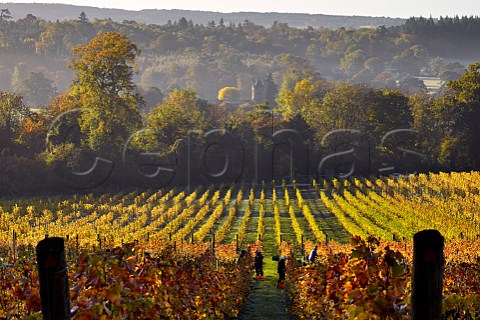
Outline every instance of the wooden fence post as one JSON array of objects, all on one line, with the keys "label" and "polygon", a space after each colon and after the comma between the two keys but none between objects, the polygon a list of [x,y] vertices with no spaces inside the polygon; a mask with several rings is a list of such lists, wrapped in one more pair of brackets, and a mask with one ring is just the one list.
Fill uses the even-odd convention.
[{"label": "wooden fence post", "polygon": [[13,251],[13,261],[17,260],[16,259],[16,257],[17,253],[16,255],[17,239],[17,235],[14,229],[13,234],[13,238],[12,236],[13,240],[12,242],[13,248],[12,247]]},{"label": "wooden fence post", "polygon": [[417,320],[440,320],[442,315],[441,310],[442,303],[443,273],[444,258],[443,257],[444,239],[438,230],[425,230],[414,234],[413,262],[412,287],[412,296],[411,300],[412,314],[412,319]]},{"label": "wooden fence post", "polygon": [[48,320],[62,320],[71,318],[70,309],[68,274],[65,255],[64,238],[53,237],[44,239],[37,244],[36,250],[40,287],[40,293],[43,319]]},{"label": "wooden fence post", "polygon": [[66,253],[69,258],[70,259],[72,255],[71,254],[71,246],[69,242],[69,234],[66,235],[66,241],[65,239],[67,248],[67,253]]},{"label": "wooden fence post", "polygon": [[78,256],[79,252],[79,237],[77,233],[76,235],[76,253]]},{"label": "wooden fence post", "polygon": [[99,249],[102,250],[102,240],[100,234],[97,234],[97,241],[99,245]]},{"label": "wooden fence post", "polygon": [[304,240],[304,236],[302,233],[301,238],[301,254],[303,258],[305,255]]},{"label": "wooden fence post", "polygon": [[214,257],[215,255],[215,235],[212,231],[211,235],[212,239],[211,247],[212,245],[212,253]]}]

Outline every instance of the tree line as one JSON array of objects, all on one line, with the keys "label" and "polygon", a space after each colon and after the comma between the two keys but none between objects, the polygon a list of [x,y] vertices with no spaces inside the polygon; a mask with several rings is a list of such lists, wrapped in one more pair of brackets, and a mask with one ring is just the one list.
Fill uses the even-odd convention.
[{"label": "tree line", "polygon": [[[135,32],[118,32],[113,26],[172,30],[193,32],[205,29],[222,34],[224,28],[241,33],[251,42],[245,30],[278,34],[270,40],[279,47],[285,39],[285,47],[301,33],[354,35],[398,32],[401,28],[369,30],[354,30],[294,29],[280,23],[266,29],[247,22],[241,25],[213,24],[201,27],[183,19],[163,26],[141,26],[133,22],[118,24],[108,21],[90,21],[84,14],[77,21],[47,22],[31,17],[14,22],[9,19],[8,12],[2,11],[3,17],[0,22],[22,28],[31,33],[40,25],[75,25],[102,26],[107,30],[71,46],[69,54],[57,51],[43,57],[50,59],[71,58],[67,64],[72,76],[64,92],[59,93],[52,82],[40,72],[29,71],[28,64],[14,64],[11,80],[11,89],[0,91],[0,188],[2,193],[53,191],[64,191],[66,186],[76,190],[108,185],[118,187],[161,187],[168,184],[183,185],[191,183],[222,182],[240,179],[246,180],[295,178],[291,173],[319,177],[334,174],[375,175],[419,171],[478,170],[480,164],[476,137],[480,122],[479,103],[480,63],[473,63],[465,70],[454,64],[458,74],[446,83],[438,96],[430,95],[414,82],[409,86],[401,81],[394,81],[395,85],[379,87],[371,83],[357,83],[349,78],[328,81],[310,59],[290,53],[277,55],[262,63],[282,66],[281,72],[272,67],[256,73],[263,80],[254,84],[262,94],[239,105],[230,104],[226,96],[241,100],[243,87],[237,83],[219,90],[224,102],[204,99],[201,92],[209,82],[208,78],[183,83],[172,78],[171,88],[164,91],[156,87],[142,87],[137,66],[152,58],[158,68],[166,67],[158,62],[176,58],[176,62],[200,68],[194,48],[171,51],[168,57],[154,54],[145,45]],[[253,70],[262,66],[231,48],[220,46],[232,54],[225,56],[214,50],[210,55],[241,64],[250,60]],[[426,58],[424,48],[415,43],[404,57],[409,59]],[[444,64],[441,58],[429,60],[429,67],[447,72],[449,63]],[[42,100],[39,109],[32,109],[32,101],[40,100],[42,90],[49,91],[48,99]],[[381,70],[378,59],[369,58],[363,67]],[[226,76],[238,76],[233,66],[223,66]],[[353,61],[363,54],[357,50],[346,53]],[[356,66],[343,57],[345,72]],[[2,46],[3,53],[15,53],[16,47]],[[267,59],[265,53],[254,56]],[[363,43],[375,42],[364,38]],[[286,33],[280,38],[280,30]],[[245,80],[250,76],[241,74]]]},{"label": "tree line", "polygon": [[[250,99],[252,79],[262,78],[266,74],[272,74],[273,81],[280,87],[286,82],[299,79],[308,74],[319,73],[325,78],[357,83],[366,83],[376,88],[399,89],[410,92],[425,90],[423,83],[413,78],[420,75],[437,76],[446,81],[456,79],[463,73],[466,64],[456,60],[474,60],[480,42],[478,38],[478,17],[442,17],[438,20],[422,18],[410,18],[404,25],[388,27],[348,29],[309,28],[294,28],[283,22],[275,22],[269,27],[257,25],[247,20],[242,23],[231,23],[221,20],[211,22],[205,25],[180,17],[177,21],[169,21],[163,25],[148,25],[126,20],[121,23],[110,20],[90,19],[82,12],[76,20],[47,21],[40,19],[31,14],[15,20],[7,9],[3,9],[0,19],[0,76],[1,90],[16,92],[24,96],[27,105],[37,107],[43,105],[57,93],[65,92],[74,75],[68,67],[68,60],[72,58],[72,48],[86,44],[99,34],[106,32],[118,32],[129,36],[143,53],[136,66],[135,80],[140,90],[167,95],[175,89],[190,87],[196,88],[199,96],[212,102],[216,101],[218,90],[224,87],[237,87],[241,99]],[[38,87],[30,85],[34,77]],[[146,106],[153,107],[154,101]]]},{"label": "tree line", "polygon": [[[138,91],[134,78],[136,63],[143,53],[127,35],[116,32],[103,32],[86,44],[73,47],[70,65],[74,75],[67,92],[55,95],[40,111],[28,108],[20,94],[0,91],[0,189],[2,193],[53,191],[64,191],[67,186],[74,190],[108,186],[118,188],[132,186],[149,188],[196,183],[218,183],[241,179],[249,181],[264,179],[293,179],[292,173],[320,177],[330,174],[376,175],[418,171],[479,170],[480,146],[476,138],[480,122],[480,63],[471,64],[459,79],[448,81],[442,96],[435,97],[423,92],[408,94],[396,89],[379,89],[371,86],[323,79],[315,72],[287,73],[273,105],[266,99],[262,102],[231,107],[227,104],[212,103],[200,98],[195,88],[176,88],[149,109],[145,109],[146,96]],[[265,83],[274,82],[268,74]]]}]

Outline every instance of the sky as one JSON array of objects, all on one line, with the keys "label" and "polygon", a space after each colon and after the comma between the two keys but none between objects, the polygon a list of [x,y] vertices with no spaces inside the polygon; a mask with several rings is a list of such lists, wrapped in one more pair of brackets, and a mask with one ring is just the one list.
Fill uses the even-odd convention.
[{"label": "sky", "polygon": [[153,9],[178,9],[229,12],[251,11],[260,12],[282,12],[313,13],[341,15],[379,16],[407,18],[414,16],[434,17],[460,15],[480,15],[480,1],[476,0],[352,0],[238,0],[234,1],[226,0],[177,0],[171,1],[133,0],[88,0],[72,1],[66,0],[46,1],[38,0],[34,1],[22,0],[9,2],[30,3],[60,3],[109,8],[117,8],[130,10]]}]

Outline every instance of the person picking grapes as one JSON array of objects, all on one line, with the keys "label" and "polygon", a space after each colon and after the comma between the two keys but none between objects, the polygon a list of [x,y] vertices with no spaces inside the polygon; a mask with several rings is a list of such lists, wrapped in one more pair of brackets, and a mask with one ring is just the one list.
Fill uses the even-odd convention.
[{"label": "person picking grapes", "polygon": [[285,274],[286,270],[286,260],[287,258],[285,254],[279,261],[278,264],[277,273],[279,274],[279,278],[277,283],[277,287],[282,288],[284,287]]},{"label": "person picking grapes", "polygon": [[317,250],[318,246],[315,246],[312,250],[309,256],[308,260],[313,263],[313,261],[314,263],[317,256]]},{"label": "person picking grapes", "polygon": [[262,279],[264,278],[263,271],[263,254],[257,249],[255,252],[254,264],[255,266],[256,273],[257,279]]},{"label": "person picking grapes", "polygon": [[246,259],[247,251],[244,249],[242,249],[239,256],[237,260],[237,263],[243,263],[243,259],[244,260]]}]

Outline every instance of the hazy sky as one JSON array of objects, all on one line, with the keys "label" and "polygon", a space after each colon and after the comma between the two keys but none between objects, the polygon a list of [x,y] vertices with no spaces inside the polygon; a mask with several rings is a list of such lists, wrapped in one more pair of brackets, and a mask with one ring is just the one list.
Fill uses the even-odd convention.
[{"label": "hazy sky", "polygon": [[119,8],[131,10],[152,9],[183,9],[228,12],[248,11],[267,12],[294,12],[351,15],[386,16],[392,17],[431,16],[436,17],[440,16],[466,15],[480,15],[480,1],[476,0],[353,0],[242,0],[231,1],[211,0],[182,0],[166,1],[130,0],[112,0],[48,1],[37,0],[33,1],[23,0],[10,2],[33,3],[61,3],[111,8]]}]

